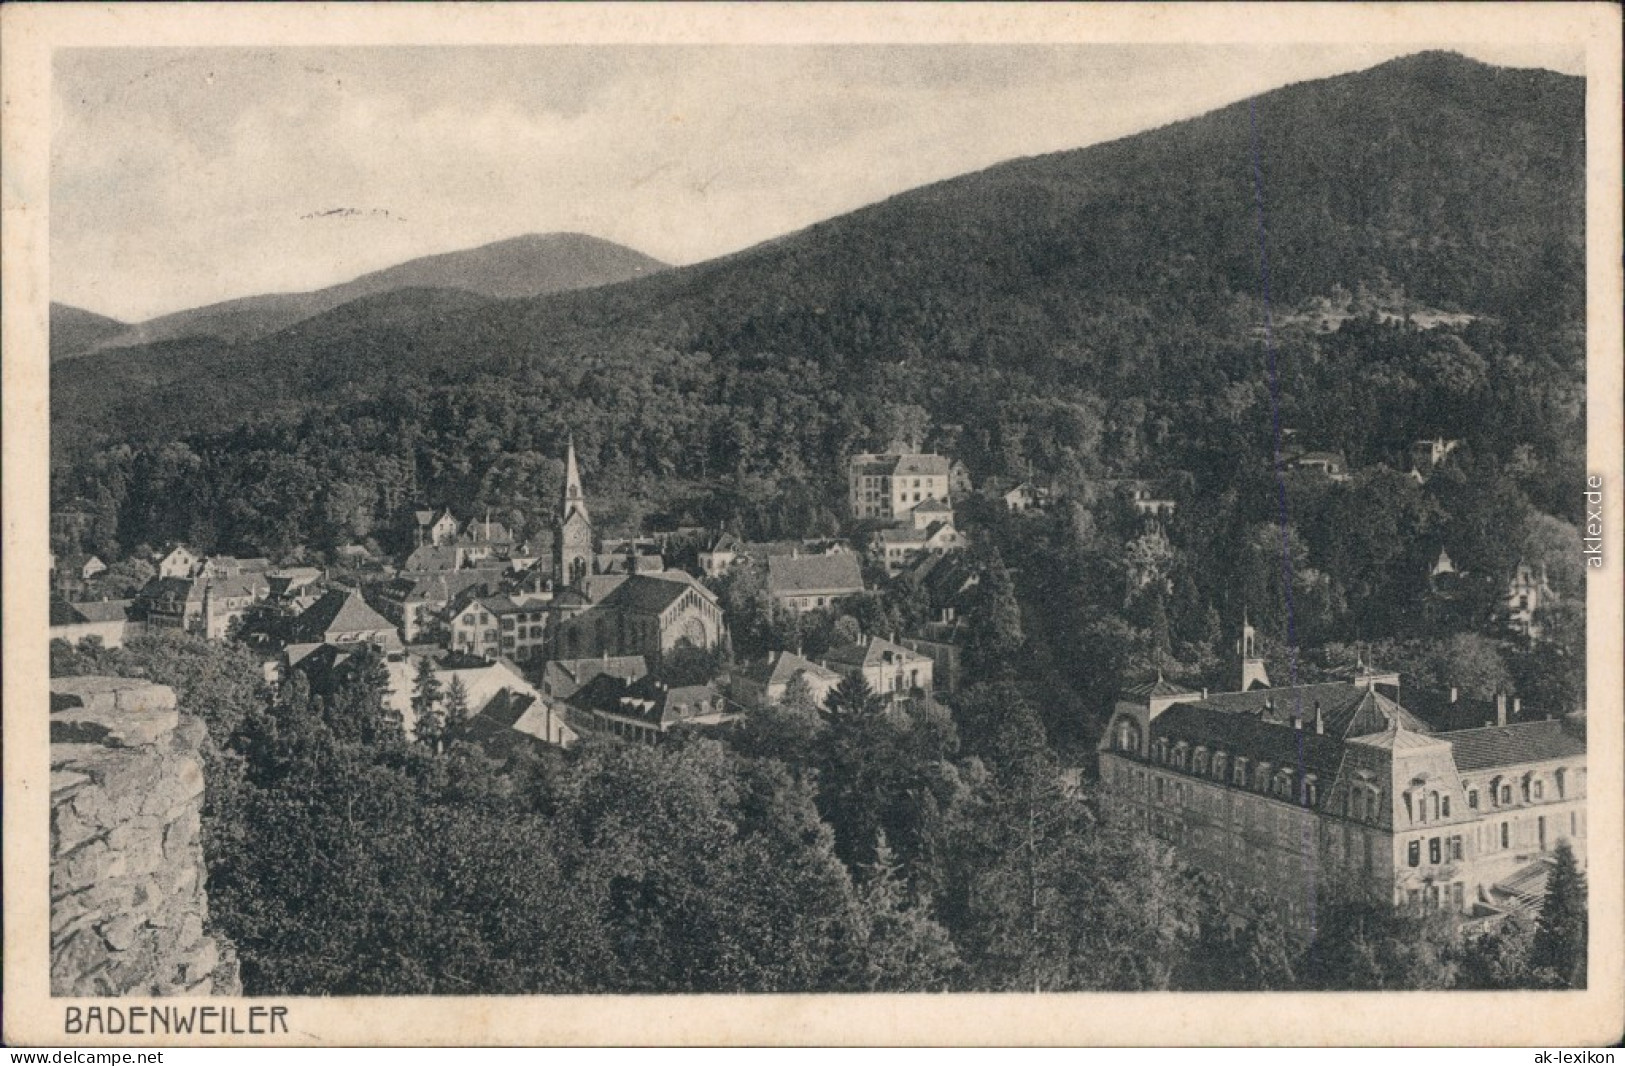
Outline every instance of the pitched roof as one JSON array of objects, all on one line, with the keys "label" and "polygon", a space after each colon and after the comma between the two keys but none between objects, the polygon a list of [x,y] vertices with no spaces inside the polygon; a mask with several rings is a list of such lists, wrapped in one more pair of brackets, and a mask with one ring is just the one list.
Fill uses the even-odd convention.
[{"label": "pitched roof", "polygon": [[946,457],[932,454],[897,455],[894,476],[935,475],[946,476],[949,472],[949,464]]},{"label": "pitched roof", "polygon": [[442,546],[426,544],[417,548],[408,556],[403,569],[413,571],[446,570],[454,570],[459,567],[462,556],[462,549],[455,545]]},{"label": "pitched roof", "polygon": [[72,604],[74,611],[87,623],[123,621],[128,619],[132,600],[125,599],[121,600],[93,601]]},{"label": "pitched roof", "polygon": [[393,624],[368,605],[359,592],[342,588],[330,591],[299,616],[295,624],[295,631],[307,637],[324,636],[329,633],[384,631],[394,632]]},{"label": "pitched roof", "polygon": [[844,644],[831,648],[825,655],[823,661],[825,665],[832,663],[843,665],[866,667],[883,664],[893,659],[904,661],[931,661],[929,657],[905,647],[880,638],[875,638],[865,643]]},{"label": "pitched roof", "polygon": [[911,509],[916,513],[925,514],[943,513],[953,514],[953,506],[946,501],[932,496]]},{"label": "pitched roof", "polygon": [[1193,691],[1166,680],[1159,673],[1155,679],[1126,688],[1121,692],[1125,698],[1137,701],[1144,701],[1155,698],[1184,695],[1194,695]]},{"label": "pitched roof", "polygon": [[1244,715],[1230,714],[1202,704],[1176,703],[1154,719],[1150,727],[1152,735],[1223,750],[1255,760],[1266,760],[1278,766],[1292,766],[1328,779],[1337,772],[1344,744],[1340,738]]},{"label": "pitched roof", "polygon": [[697,715],[717,705],[718,693],[713,685],[670,687],[649,677],[630,682],[618,677],[601,675],[580,688],[569,700],[571,705],[587,711],[638,720],[660,728]]},{"label": "pitched roof", "polygon": [[598,676],[607,675],[630,681],[637,680],[649,672],[643,656],[602,656],[595,658],[550,661],[545,664],[543,682],[545,689],[561,699],[567,697]]},{"label": "pitched roof", "polygon": [[698,590],[706,599],[714,600],[714,596],[700,585],[678,572],[665,572],[661,574],[631,574],[599,601],[602,605],[644,614],[659,614],[690,590]]},{"label": "pitched roof", "polygon": [[755,682],[765,688],[788,683],[796,675],[803,673],[827,682],[838,682],[841,676],[821,665],[792,652],[777,652],[764,661],[749,664],[737,670],[736,674]]},{"label": "pitched roof", "polygon": [[864,586],[859,563],[855,555],[847,552],[827,555],[803,556],[774,556],[769,558],[767,587],[771,593],[784,594],[837,591],[842,592],[861,592]]},{"label": "pitched roof", "polygon": [[1580,756],[1586,752],[1584,739],[1569,729],[1559,720],[1520,723],[1440,733],[1440,738],[1449,741],[1453,748],[1457,767],[1463,772]]},{"label": "pitched roof", "polygon": [[432,599],[449,601],[465,590],[484,584],[497,584],[505,571],[493,568],[474,568],[448,571],[443,570],[402,572],[390,583],[390,590],[404,599]]},{"label": "pitched roof", "polygon": [[1255,716],[1269,722],[1289,724],[1294,714],[1300,715],[1305,723],[1313,723],[1318,702],[1326,734],[1344,738],[1376,734],[1385,730],[1390,716],[1397,718],[1402,727],[1413,732],[1426,733],[1432,729],[1394,701],[1367,687],[1346,682],[1328,683],[1253,689],[1247,692],[1213,694],[1200,703],[1230,714]]}]

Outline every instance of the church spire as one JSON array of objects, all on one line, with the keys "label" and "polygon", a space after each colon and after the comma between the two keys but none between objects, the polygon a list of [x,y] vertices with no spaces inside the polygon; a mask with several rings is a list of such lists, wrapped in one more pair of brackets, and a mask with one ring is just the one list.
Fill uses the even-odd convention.
[{"label": "church spire", "polygon": [[592,526],[581,484],[572,433],[567,444],[566,469],[560,509],[556,519],[554,543],[554,581],[562,587],[580,587],[586,576],[592,573],[595,548]]},{"label": "church spire", "polygon": [[560,513],[561,521],[568,520],[574,512],[580,512],[584,518],[588,516],[579,473],[572,431],[567,442],[566,471]]}]

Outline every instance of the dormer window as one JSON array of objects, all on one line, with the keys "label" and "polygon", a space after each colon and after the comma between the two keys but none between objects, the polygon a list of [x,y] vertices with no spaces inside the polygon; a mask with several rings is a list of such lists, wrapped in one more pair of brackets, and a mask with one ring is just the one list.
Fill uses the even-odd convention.
[{"label": "dormer window", "polygon": [[1234,759],[1233,782],[1236,786],[1245,788],[1247,784],[1247,758],[1243,756],[1238,756]]},{"label": "dormer window", "polygon": [[1197,774],[1206,774],[1209,769],[1209,753],[1205,746],[1198,746],[1195,750],[1193,756],[1193,772]]}]

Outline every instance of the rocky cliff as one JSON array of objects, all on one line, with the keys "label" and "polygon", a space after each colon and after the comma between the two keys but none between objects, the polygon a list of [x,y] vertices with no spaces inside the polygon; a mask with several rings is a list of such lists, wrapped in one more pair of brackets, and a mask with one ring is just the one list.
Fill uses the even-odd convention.
[{"label": "rocky cliff", "polygon": [[172,689],[138,679],[82,677],[53,679],[51,702],[51,984],[55,995],[241,994],[232,946],[207,934],[208,904],[204,888],[205,868],[199,838],[204,781],[199,748],[206,736],[202,723],[178,712]]}]

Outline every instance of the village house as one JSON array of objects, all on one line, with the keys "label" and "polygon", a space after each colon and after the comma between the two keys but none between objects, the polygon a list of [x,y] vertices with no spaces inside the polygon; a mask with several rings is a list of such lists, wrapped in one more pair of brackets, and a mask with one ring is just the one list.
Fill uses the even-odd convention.
[{"label": "village house", "polygon": [[894,577],[918,562],[923,556],[944,554],[961,550],[964,546],[964,538],[954,527],[950,513],[948,520],[934,522],[927,527],[907,526],[882,529],[875,532],[873,541],[875,554],[883,561],[889,575]]},{"label": "village house", "polygon": [[291,643],[342,645],[372,644],[388,652],[399,652],[402,646],[394,625],[367,603],[360,592],[354,589],[336,588],[329,591],[291,622],[289,633]]},{"label": "village house", "polygon": [[1500,612],[1504,626],[1531,641],[1538,641],[1543,634],[1536,612],[1557,602],[1557,596],[1551,587],[1544,567],[1534,567],[1520,560],[1508,582]]},{"label": "village house", "polygon": [[1003,492],[1000,497],[1008,511],[1019,514],[1047,510],[1054,502],[1054,494],[1051,489],[1023,481]]},{"label": "village house", "polygon": [[438,511],[430,510],[418,510],[413,513],[416,523],[416,537],[415,544],[420,547],[426,545],[443,547],[452,545],[456,541],[459,531],[459,525],[455,517],[447,507]]},{"label": "village house", "polygon": [[378,587],[378,609],[400,629],[402,640],[409,645],[424,639],[440,639],[446,637],[446,611],[454,599],[469,589],[480,589],[486,594],[495,594],[502,586],[505,571],[495,568],[403,572]]},{"label": "village house", "polygon": [[87,638],[95,638],[106,648],[116,648],[145,632],[145,625],[132,617],[133,599],[70,603],[54,598],[49,606],[49,639],[66,641],[75,645]]},{"label": "village house", "polygon": [[409,654],[386,663],[390,682],[384,705],[400,714],[409,737],[416,729],[416,712],[413,706],[420,660],[428,657],[434,666],[444,712],[447,695],[455,680],[462,683],[471,717],[466,724],[468,738],[481,744],[491,755],[507,755],[529,744],[569,748],[579,739],[580,731],[570,724],[565,707],[543,696],[511,661],[474,659],[444,654]]},{"label": "village house", "polygon": [[568,702],[600,731],[631,740],[652,744],[678,726],[716,726],[732,720],[736,715],[728,711],[724,701],[713,685],[671,686],[649,677],[630,682],[608,674],[602,674],[586,684],[569,698]]},{"label": "village house", "polygon": [[1350,476],[1345,458],[1339,453],[1322,451],[1308,451],[1288,457],[1288,465],[1294,470],[1318,475],[1336,482],[1347,481]]},{"label": "village house", "polygon": [[767,592],[776,605],[792,611],[802,611],[831,606],[844,598],[861,593],[865,588],[858,558],[850,552],[821,555],[807,555],[773,556],[768,559]]},{"label": "village house", "polygon": [[842,675],[792,652],[778,651],[770,654],[765,660],[735,669],[731,676],[731,692],[735,701],[746,706],[756,706],[782,703],[792,679],[799,677],[805,685],[814,704],[822,706],[829,691],[838,685]]},{"label": "village house", "polygon": [[934,663],[930,657],[888,640],[877,638],[865,638],[857,643],[841,645],[829,649],[819,661],[821,665],[841,675],[861,677],[872,690],[893,702],[930,696],[932,689]]},{"label": "village house", "polygon": [[544,668],[541,687],[544,694],[565,701],[582,687],[600,675],[609,675],[630,682],[648,675],[648,667],[642,656],[610,656],[606,654],[591,658],[547,661]]},{"label": "village house", "polygon": [[164,578],[189,579],[197,574],[202,560],[199,556],[184,545],[176,544],[168,551],[159,555],[156,561],[157,577]]},{"label": "village house", "polygon": [[476,565],[489,560],[508,561],[514,547],[513,538],[503,523],[492,521],[488,512],[484,520],[471,520],[455,542],[462,551],[463,562],[468,565]]},{"label": "village house", "polygon": [[866,453],[852,456],[848,463],[849,502],[853,518],[890,521],[900,517],[917,504],[931,498],[951,500],[950,465],[946,457],[933,454]]},{"label": "village house", "polygon": [[1364,888],[1399,905],[1427,906],[1483,918],[1523,907],[1558,840],[1568,839],[1585,862],[1585,747],[1582,721],[1499,722],[1484,728],[1437,732],[1379,689],[1398,676],[1368,669],[1352,680],[1274,689],[1243,672],[1243,691],[1208,696],[1158,678],[1122,693],[1099,748],[1101,786],[1108,815],[1168,840],[1191,862],[1224,879],[1274,896],[1289,927],[1307,936],[1315,897],[1303,875],[1308,864],[1318,881]]},{"label": "village house", "polygon": [[405,559],[401,568],[403,572],[453,571],[463,568],[467,560],[466,550],[463,546],[455,544],[446,545],[424,544],[414,549]]},{"label": "village house", "polygon": [[1437,437],[1431,440],[1417,440],[1411,446],[1409,452],[1411,466],[1409,475],[1420,484],[1426,481],[1440,464],[1456,449],[1460,442]]},{"label": "village house", "polygon": [[135,599],[135,610],[151,629],[177,629],[215,640],[224,640],[271,591],[265,573],[257,572],[224,577],[156,577],[140,590]]},{"label": "village house", "polygon": [[1177,503],[1166,489],[1147,481],[1130,481],[1127,487],[1130,504],[1140,516],[1162,520],[1172,519],[1177,508]]},{"label": "village house", "polygon": [[270,561],[265,558],[254,558],[242,559],[227,555],[216,555],[205,558],[197,567],[195,576],[216,578],[237,577],[246,574],[262,574],[270,570]]},{"label": "village house", "polygon": [[447,610],[449,620],[450,648],[463,654],[487,658],[502,657],[525,663],[545,656],[548,642],[548,618],[552,598],[517,598],[504,593],[484,596],[479,589],[469,589],[455,598]]},{"label": "village house", "polygon": [[711,578],[718,577],[725,573],[744,557],[742,553],[743,543],[738,537],[731,533],[724,531],[716,534],[698,553],[699,566],[705,576]]}]

